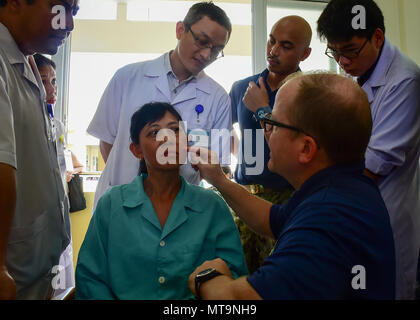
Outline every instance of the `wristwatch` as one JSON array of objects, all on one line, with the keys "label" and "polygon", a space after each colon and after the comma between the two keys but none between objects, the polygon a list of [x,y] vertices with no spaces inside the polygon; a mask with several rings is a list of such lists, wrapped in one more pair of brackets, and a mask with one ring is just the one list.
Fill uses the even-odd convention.
[{"label": "wristwatch", "polygon": [[254,114],[254,118],[257,122],[262,121],[267,113],[271,113],[272,109],[268,106],[264,107],[261,107],[257,109],[257,110]]},{"label": "wristwatch", "polygon": [[210,268],[202,271],[198,273],[195,277],[195,286],[196,296],[198,300],[202,300],[202,298],[199,291],[201,284],[218,276],[222,275],[221,273],[214,268]]}]

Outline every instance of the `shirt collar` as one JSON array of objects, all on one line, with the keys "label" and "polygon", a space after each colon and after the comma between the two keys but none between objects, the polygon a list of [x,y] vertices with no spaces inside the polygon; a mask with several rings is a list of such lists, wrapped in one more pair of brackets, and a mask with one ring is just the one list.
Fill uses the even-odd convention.
[{"label": "shirt collar", "polygon": [[385,45],[385,41],[381,48],[378,56],[375,62],[368,71],[367,71],[361,76],[357,79],[358,84],[361,86],[370,78],[374,71],[379,61],[383,51]]},{"label": "shirt collar", "polygon": [[[170,60],[170,54],[171,54],[173,50],[164,54],[164,65],[166,72],[167,75],[172,75],[175,79],[179,80],[173,71]],[[195,75],[191,75],[190,77],[183,81],[184,82],[188,82],[194,79],[195,80],[196,80],[196,76]]]},{"label": "shirt collar", "polygon": [[379,58],[374,69],[371,74],[368,78],[365,83],[371,87],[376,87],[383,86],[387,81],[386,77],[389,69],[393,60],[395,53],[395,49],[385,37],[385,41]]},{"label": "shirt collar", "polygon": [[[170,63],[169,56],[170,52],[168,52],[151,62],[145,66],[145,70],[144,72],[145,76],[152,77],[156,77],[167,76],[168,72],[173,72]],[[196,88],[210,95],[214,86],[214,85],[211,79],[207,77],[204,71],[200,71],[197,75],[193,76],[196,81],[192,82],[196,85]]]},{"label": "shirt collar", "polygon": [[7,58],[10,64],[19,64],[17,63],[25,64],[26,60],[26,58],[22,52],[21,52],[16,43],[14,39],[5,25],[0,22],[0,46],[6,55]]},{"label": "shirt collar", "polygon": [[[149,200],[147,195],[144,190],[143,183],[145,175],[140,175],[135,178],[131,183],[123,185],[121,188],[122,192],[122,196],[123,206],[131,208],[134,208],[140,205]],[[195,198],[195,192],[190,189],[195,188],[188,184],[181,175],[182,186],[177,196],[182,197],[184,206],[198,212],[202,212],[204,208],[202,203]]]},{"label": "shirt collar", "polygon": [[341,180],[343,175],[351,175],[353,176],[358,175],[363,176],[365,166],[364,161],[356,163],[347,165],[337,165],[331,166],[320,171],[315,174],[307,180],[303,184],[300,189],[295,192],[292,197],[286,205],[287,212],[291,212],[302,202],[317,191],[330,185],[337,179]]},{"label": "shirt collar", "polygon": [[42,81],[40,77],[39,72],[35,64],[34,63],[32,68],[27,57],[21,52],[16,43],[14,39],[5,25],[0,22],[0,47],[3,51],[7,59],[11,65],[19,65],[18,69],[26,79],[35,85],[39,89],[42,102],[45,98],[45,90],[42,84]]},{"label": "shirt collar", "polygon": [[[275,95],[279,89],[279,88],[273,91],[272,92],[268,83],[268,77],[269,71],[267,67],[258,77],[258,78],[261,77],[263,78],[264,82],[265,85],[269,94],[273,94]],[[301,70],[299,66],[298,69],[297,68],[296,72],[301,72]]]}]

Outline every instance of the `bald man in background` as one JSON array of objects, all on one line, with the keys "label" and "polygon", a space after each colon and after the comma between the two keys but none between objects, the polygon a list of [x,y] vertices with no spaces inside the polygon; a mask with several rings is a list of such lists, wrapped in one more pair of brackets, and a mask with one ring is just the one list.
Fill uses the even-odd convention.
[{"label": "bald man in background", "polygon": [[[282,204],[289,199],[294,190],[288,182],[281,176],[268,170],[267,164],[269,159],[269,149],[264,137],[259,121],[266,113],[271,113],[277,92],[286,77],[300,70],[299,64],[307,58],[311,52],[310,44],[312,36],[311,28],[305,19],[298,16],[287,16],[276,22],[272,28],[267,42],[266,51],[267,67],[263,72],[239,81],[233,84],[230,94],[232,110],[232,122],[239,124],[241,135],[239,142],[239,150],[235,155],[238,159],[238,165],[235,172],[235,181],[244,186],[249,192],[275,204]],[[255,271],[269,254],[274,245],[273,241],[255,234],[239,219],[236,219],[239,229],[250,274]],[[252,156],[257,157],[256,161],[249,163]]]}]

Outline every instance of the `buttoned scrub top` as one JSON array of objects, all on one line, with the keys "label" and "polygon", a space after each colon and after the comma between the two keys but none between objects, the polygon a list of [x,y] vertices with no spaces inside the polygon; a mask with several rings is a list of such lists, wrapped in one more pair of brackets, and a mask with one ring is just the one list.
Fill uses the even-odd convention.
[{"label": "buttoned scrub top", "polygon": [[186,299],[194,298],[188,287],[188,276],[205,261],[219,258],[225,260],[235,278],[248,273],[238,232],[230,211],[222,198],[212,191],[188,183],[182,178],[182,186],[174,201],[168,219],[162,228],[151,202],[143,188],[143,176],[138,176],[131,183],[110,188],[99,201],[80,251],[76,271],[76,298],[81,299]]},{"label": "buttoned scrub top", "polygon": [[59,256],[69,242],[70,228],[67,204],[57,158],[56,143],[54,126],[45,108],[45,93],[40,76],[33,61],[24,56],[6,27],[0,23],[0,162],[16,168],[17,200],[7,248],[7,269],[16,282],[18,299],[48,299],[52,291],[51,281],[54,275],[51,271],[59,262]]},{"label": "buttoned scrub top", "polygon": [[386,39],[380,58],[372,74],[363,86],[370,103],[373,122],[372,135],[366,153],[366,168],[375,174],[382,177],[378,180],[378,185],[389,212],[394,235],[396,252],[397,294],[397,299],[413,299],[415,290],[417,268],[420,246],[420,167],[419,163],[420,149],[420,68]]},{"label": "buttoned scrub top", "polygon": [[[169,52],[157,59],[128,65],[118,70],[108,85],[101,99],[96,112],[88,128],[88,133],[109,144],[113,145],[104,170],[100,178],[95,195],[95,206],[106,190],[112,186],[128,183],[138,174],[139,166],[139,160],[133,156],[129,149],[130,139],[129,131],[131,118],[134,112],[147,103],[154,102],[163,102],[170,103],[178,111],[186,125],[187,132],[194,130],[203,130],[208,133],[212,129],[227,130],[230,134],[221,139],[214,139],[210,141],[211,149],[220,152],[216,148],[218,141],[223,148],[219,154],[221,163],[228,163],[230,159],[230,135],[232,126],[229,96],[223,88],[202,71],[184,84],[174,93],[168,77],[170,77]],[[192,168],[189,163],[181,167],[181,175],[190,183],[198,184],[200,180],[199,173]],[[199,116],[195,110],[197,105],[203,105],[203,111]]]}]

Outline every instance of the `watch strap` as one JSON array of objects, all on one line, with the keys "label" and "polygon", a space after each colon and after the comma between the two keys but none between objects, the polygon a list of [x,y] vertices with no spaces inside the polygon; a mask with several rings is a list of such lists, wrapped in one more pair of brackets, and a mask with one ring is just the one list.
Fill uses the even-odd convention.
[{"label": "watch strap", "polygon": [[202,300],[202,298],[200,294],[200,288],[201,284],[223,274],[213,268],[210,273],[200,277],[199,274],[196,275],[195,280],[195,286],[196,296],[198,300]]}]

